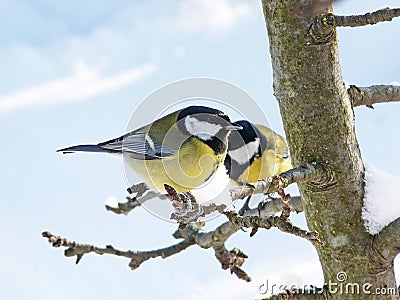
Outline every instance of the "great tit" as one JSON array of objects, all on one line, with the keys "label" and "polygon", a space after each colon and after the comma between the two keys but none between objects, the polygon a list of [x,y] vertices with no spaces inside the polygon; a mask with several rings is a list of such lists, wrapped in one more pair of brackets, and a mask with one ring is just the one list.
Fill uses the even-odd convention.
[{"label": "great tit", "polygon": [[58,152],[68,153],[75,152],[101,152],[123,154],[124,159],[137,175],[143,179],[152,189],[165,193],[165,185],[172,187],[178,194],[190,191],[206,182],[224,162],[227,150],[228,138],[231,131],[241,129],[240,124],[231,124],[229,117],[219,110],[203,106],[191,106],[171,113],[147,125],[114,139],[94,145],[79,145],[58,150]]},{"label": "great tit", "polygon": [[239,185],[255,183],[258,179],[264,179],[279,174],[292,168],[287,145],[284,138],[269,128],[262,125],[253,124],[245,120],[241,120],[233,123],[243,128],[234,132],[229,136],[228,151],[224,163],[228,172],[228,174],[232,182]]}]

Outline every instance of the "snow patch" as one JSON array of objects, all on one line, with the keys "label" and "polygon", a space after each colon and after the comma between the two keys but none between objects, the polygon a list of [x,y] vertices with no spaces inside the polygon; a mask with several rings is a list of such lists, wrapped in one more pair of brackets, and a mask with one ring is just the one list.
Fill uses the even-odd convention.
[{"label": "snow patch", "polygon": [[109,196],[105,201],[105,205],[106,205],[112,208],[118,208],[118,203],[117,199],[113,196]]},{"label": "snow patch", "polygon": [[365,189],[364,204],[362,212],[362,217],[366,228],[369,233],[374,235],[377,234],[386,226],[391,222],[400,217],[400,176],[394,175],[380,169],[370,164],[366,164],[365,179],[366,184]]}]

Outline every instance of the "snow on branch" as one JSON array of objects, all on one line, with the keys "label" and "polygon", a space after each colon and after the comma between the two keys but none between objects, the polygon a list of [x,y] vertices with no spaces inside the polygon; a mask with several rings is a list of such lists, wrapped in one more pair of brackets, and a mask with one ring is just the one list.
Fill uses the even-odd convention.
[{"label": "snow on branch", "polygon": [[392,222],[400,217],[400,203],[399,198],[400,176],[393,175],[381,170],[370,164],[366,164],[365,171],[365,189],[364,204],[362,212],[362,217],[364,221],[364,224],[368,232],[373,235],[377,234]]},{"label": "snow on branch", "polygon": [[347,91],[352,101],[353,107],[365,105],[370,108],[373,108],[373,104],[391,102],[395,102],[400,101],[400,86],[394,85],[375,85],[368,87],[358,87],[352,84]]}]

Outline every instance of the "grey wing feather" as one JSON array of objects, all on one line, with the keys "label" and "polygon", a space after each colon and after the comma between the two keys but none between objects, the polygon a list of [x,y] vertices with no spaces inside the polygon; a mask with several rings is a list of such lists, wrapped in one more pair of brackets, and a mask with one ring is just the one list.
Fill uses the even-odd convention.
[{"label": "grey wing feather", "polygon": [[120,137],[97,145],[103,148],[116,151],[129,153],[133,158],[140,159],[157,159],[169,156],[176,152],[177,149],[175,149],[163,146],[152,139],[147,133],[139,132],[132,132]]}]

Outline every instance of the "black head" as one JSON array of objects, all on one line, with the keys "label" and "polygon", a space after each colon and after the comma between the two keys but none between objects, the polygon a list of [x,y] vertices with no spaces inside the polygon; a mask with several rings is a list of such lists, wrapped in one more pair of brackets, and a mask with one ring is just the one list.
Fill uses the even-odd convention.
[{"label": "black head", "polygon": [[256,157],[260,157],[266,146],[266,138],[264,135],[256,126],[245,120],[241,120],[233,123],[235,125],[241,126],[242,130],[233,131],[229,137],[228,148],[228,152],[224,163],[229,175],[232,179],[237,180],[244,170],[253,162]]},{"label": "black head", "polygon": [[178,128],[183,132],[191,136],[194,136],[208,144],[213,149],[215,153],[222,153],[226,150],[227,142],[227,138],[231,130],[236,130],[241,128],[240,126],[231,124],[229,117],[221,111],[213,108],[202,106],[191,106],[181,110],[178,116]]},{"label": "black head", "polygon": [[178,116],[178,121],[183,119],[187,117],[188,116],[195,117],[196,119],[214,124],[218,124],[226,126],[229,122],[230,125],[230,119],[226,114],[219,110],[212,108],[204,106],[190,106],[181,110]]},{"label": "black head", "polygon": [[239,120],[241,121],[234,122],[233,125],[237,125],[242,127],[242,129],[232,132],[229,138],[229,144],[228,146],[229,150],[239,149],[240,148],[246,144],[247,144],[256,140],[257,138],[261,140],[263,136],[263,135],[258,128],[257,128],[252,124],[246,120]]}]

